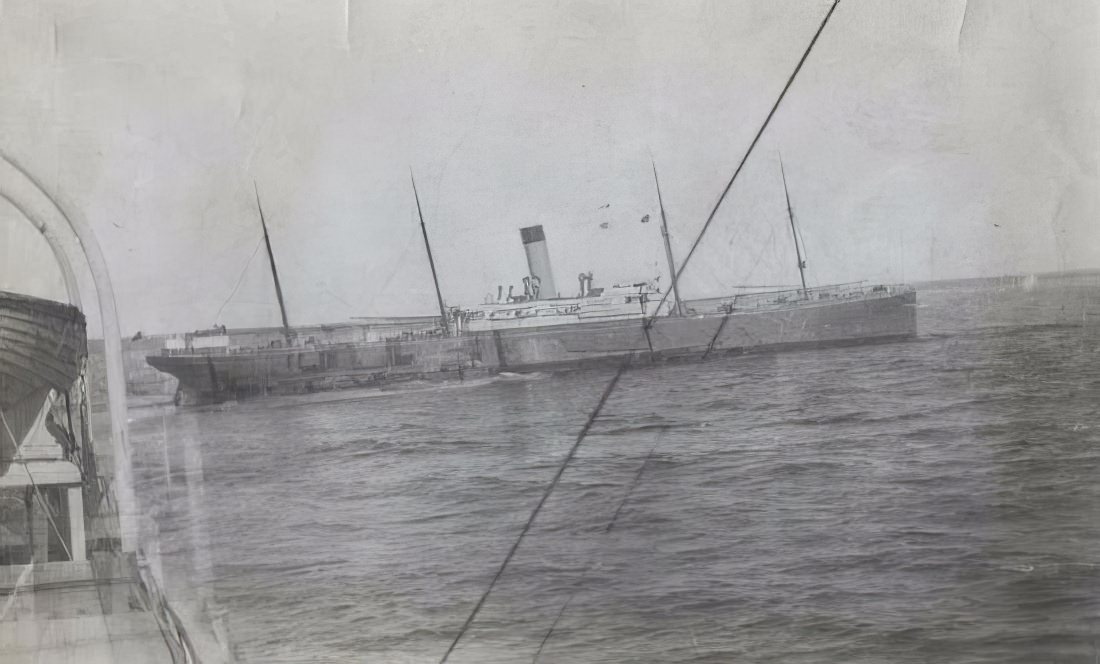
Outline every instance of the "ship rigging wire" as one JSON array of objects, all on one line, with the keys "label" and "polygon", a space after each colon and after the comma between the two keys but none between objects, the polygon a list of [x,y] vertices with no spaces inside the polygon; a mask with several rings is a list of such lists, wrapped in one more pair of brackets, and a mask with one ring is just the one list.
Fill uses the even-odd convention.
[{"label": "ship rigging wire", "polygon": [[[714,220],[718,211],[748,159],[770,122],[801,69],[838,4],[840,0],[833,0],[832,4],[806,49],[785,84],[781,92],[743,156],[734,172],[699,232],[688,253],[677,271],[675,282],[680,283],[682,275],[688,264]],[[648,319],[646,325],[651,326],[654,319],[667,299],[667,290],[657,305],[654,315]]]},{"label": "ship rigging wire", "polygon": [[[616,524],[623,509],[631,497],[668,429],[662,428],[642,463],[639,467],[617,507],[603,531],[604,536],[610,533]],[[580,591],[583,584],[596,561],[597,556],[593,555],[590,559],[581,576],[574,584],[574,588],[560,609],[540,643],[532,659],[532,664],[537,663],[547,643],[553,634],[558,624],[575,597]]]},{"label": "ship rigging wire", "polygon": [[538,515],[559,481],[598,417],[611,394],[631,362],[632,355],[628,355],[626,360],[619,366],[616,372],[601,394],[596,406],[590,414],[572,446],[559,466],[557,471],[530,515],[521,531],[499,567],[493,578],[441,659],[440,664],[445,663],[469,628],[526,536]]},{"label": "ship rigging wire", "polygon": [[[73,557],[68,546],[66,544],[65,540],[53,518],[52,511],[34,479],[29,466],[24,462],[23,469],[27,476],[33,490],[33,493],[38,500],[57,539],[69,560],[73,560]],[[16,459],[22,460],[22,452],[12,430],[9,425],[2,409],[0,409],[0,421],[3,425],[4,430],[17,448]]]},{"label": "ship rigging wire", "polygon": [[[531,528],[535,520],[555,488],[625,372],[632,364],[634,353],[630,353],[620,365],[604,390],[569,451],[559,465],[557,470],[490,582],[441,659],[439,664],[444,664],[448,659],[470,627]],[[674,281],[679,282],[683,272],[714,219],[718,210],[806,60],[840,1],[834,0],[829,9],[741,160],[676,273]],[[653,315],[642,319],[643,328],[649,341],[648,332],[672,289],[666,289],[655,310]],[[649,357],[653,357],[651,344]]]},{"label": "ship rigging wire", "polygon": [[214,323],[216,324],[224,308],[236,293],[242,282],[249,266],[260,248],[263,238],[261,237],[257,242],[255,248],[241,271],[235,284],[229,295],[219,308],[214,318]]},{"label": "ship rigging wire", "polygon": [[387,292],[391,283],[405,263],[405,258],[418,234],[415,230],[410,230],[406,241],[403,248],[395,261],[392,261],[392,268],[388,270],[388,275],[380,288],[376,289],[374,294],[368,303],[366,308],[368,311],[373,310],[374,304],[379,294]]}]

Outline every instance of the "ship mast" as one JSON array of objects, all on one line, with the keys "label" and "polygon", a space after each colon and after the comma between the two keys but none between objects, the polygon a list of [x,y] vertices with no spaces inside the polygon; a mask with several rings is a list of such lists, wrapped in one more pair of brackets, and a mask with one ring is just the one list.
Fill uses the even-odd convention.
[{"label": "ship mast", "polygon": [[651,161],[660,208],[661,220],[661,230],[669,272],[671,276],[671,287],[674,298],[674,307],[672,313],[677,316],[683,316],[682,306],[678,291],[677,280],[677,273],[671,247],[666,215],[660,190],[655,164],[655,162]]},{"label": "ship mast", "polygon": [[416,202],[417,210],[423,237],[436,292],[439,309],[441,317],[441,323],[443,330],[445,336],[450,336],[450,327],[448,322],[446,308],[443,301],[433,257],[416,187],[414,178],[410,168],[410,178]]},{"label": "ship mast", "polygon": [[801,280],[803,297],[807,294],[807,287],[805,277],[805,272],[806,262],[803,260],[797,232],[793,215],[793,211],[785,177],[782,159],[780,154],[779,159],[781,170],[781,175],[783,182],[788,212],[792,233],[792,238],[794,242]]},{"label": "ship mast", "polygon": [[269,260],[277,298],[280,309],[284,335],[288,346],[292,344],[293,334],[289,325],[284,299],[278,275],[274,257],[258,191],[258,186],[254,181],[254,187],[256,194],[257,206],[263,231],[263,235]]},{"label": "ship mast", "polygon": [[[836,8],[840,0],[833,0],[832,4],[788,79],[783,88],[749,146],[697,235],[678,271],[677,277],[679,278],[694,254],[713,222],[718,211],[744,166],[779,107]],[[662,297],[657,309],[659,310],[667,295]]]}]

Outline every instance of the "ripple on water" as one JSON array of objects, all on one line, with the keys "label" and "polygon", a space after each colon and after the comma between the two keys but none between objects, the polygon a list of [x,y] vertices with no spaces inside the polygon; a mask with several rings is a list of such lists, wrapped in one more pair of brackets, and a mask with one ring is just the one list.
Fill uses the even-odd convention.
[{"label": "ripple on water", "polygon": [[[1080,324],[1081,310],[1099,294],[1094,283],[1043,279],[1032,292],[969,282],[921,291],[922,338],[912,343],[723,358],[708,363],[648,367],[628,372],[454,656],[452,662],[529,661],[550,628],[542,662],[765,662],[988,662],[1093,661],[1100,613],[1100,380],[1100,330]],[[227,609],[243,662],[437,662],[507,553],[611,375],[594,372],[503,376],[471,385],[217,410],[176,410],[133,423],[139,493],[160,524],[169,576],[205,580],[200,558],[209,557],[216,597]]]}]

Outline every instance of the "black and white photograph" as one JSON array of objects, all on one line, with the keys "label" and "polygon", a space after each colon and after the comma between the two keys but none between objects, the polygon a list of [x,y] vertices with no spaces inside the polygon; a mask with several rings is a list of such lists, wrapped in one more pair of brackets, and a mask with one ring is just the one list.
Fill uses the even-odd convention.
[{"label": "black and white photograph", "polygon": [[7,664],[332,664],[839,663],[1098,664],[1100,646],[1100,2],[1073,0],[0,0],[0,662]]}]

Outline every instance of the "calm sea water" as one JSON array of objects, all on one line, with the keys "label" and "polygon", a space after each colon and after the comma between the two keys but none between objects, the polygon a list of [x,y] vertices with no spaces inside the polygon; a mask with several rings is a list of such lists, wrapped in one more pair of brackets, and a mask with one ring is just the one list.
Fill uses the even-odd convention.
[{"label": "calm sea water", "polygon": [[[648,367],[628,371],[450,662],[529,662],[542,646],[541,662],[1096,662],[1100,650],[1100,275],[1040,277],[1034,285],[995,280],[930,284],[919,290],[920,339],[906,343],[725,358],[702,364]],[[206,589],[226,609],[239,656],[245,662],[438,662],[508,552],[612,374],[594,372],[506,377],[398,394],[338,393],[336,401],[282,399],[215,409],[135,409],[131,426],[138,453],[139,496],[160,527],[164,572],[175,589]]]}]

